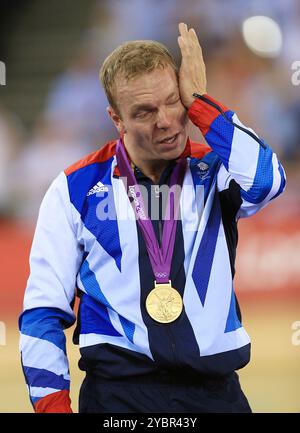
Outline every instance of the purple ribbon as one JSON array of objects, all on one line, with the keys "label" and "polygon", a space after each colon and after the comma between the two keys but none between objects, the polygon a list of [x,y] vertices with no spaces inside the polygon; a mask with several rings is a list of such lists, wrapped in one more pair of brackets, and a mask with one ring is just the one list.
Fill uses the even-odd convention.
[{"label": "purple ribbon", "polygon": [[170,219],[165,219],[163,227],[162,240],[160,249],[153,227],[152,222],[145,207],[142,195],[140,189],[128,160],[123,141],[119,139],[116,146],[116,157],[119,170],[122,177],[127,178],[127,191],[133,199],[132,203],[138,223],[141,229],[146,245],[147,250],[156,281],[158,283],[165,283],[169,282],[172,257],[173,255],[179,206],[180,193],[186,168],[186,158],[178,160],[171,176],[169,186],[171,190],[174,185],[179,185],[179,194],[174,194],[174,190],[169,192],[167,202],[165,215],[169,215]]}]

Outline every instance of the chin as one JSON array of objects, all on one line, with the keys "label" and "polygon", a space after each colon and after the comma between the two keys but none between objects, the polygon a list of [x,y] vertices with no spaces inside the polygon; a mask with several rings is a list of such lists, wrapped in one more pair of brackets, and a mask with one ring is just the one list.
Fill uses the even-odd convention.
[{"label": "chin", "polygon": [[182,148],[178,149],[177,149],[171,152],[169,152],[166,159],[171,160],[177,159],[182,153],[184,151],[180,149]]},{"label": "chin", "polygon": [[167,144],[163,144],[165,145],[160,149],[160,154],[163,159],[168,160],[177,159],[182,153],[184,151],[185,145],[182,144],[182,141],[181,141],[177,143],[172,143],[171,145]]}]

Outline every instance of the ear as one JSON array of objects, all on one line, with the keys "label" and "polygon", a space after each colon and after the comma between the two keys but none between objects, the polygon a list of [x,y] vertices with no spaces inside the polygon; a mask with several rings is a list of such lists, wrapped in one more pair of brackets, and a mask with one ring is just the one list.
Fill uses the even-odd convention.
[{"label": "ear", "polygon": [[126,132],[123,121],[122,120],[119,114],[116,113],[114,109],[110,106],[109,105],[106,109],[106,110],[108,114],[118,131],[120,135],[122,135]]}]

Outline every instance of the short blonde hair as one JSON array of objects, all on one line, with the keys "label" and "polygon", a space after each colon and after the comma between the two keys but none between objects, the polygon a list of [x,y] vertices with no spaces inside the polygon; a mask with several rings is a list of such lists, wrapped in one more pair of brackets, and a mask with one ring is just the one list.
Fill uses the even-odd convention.
[{"label": "short blonde hair", "polygon": [[148,73],[158,68],[163,68],[170,65],[178,78],[178,69],[173,57],[165,46],[157,41],[147,40],[137,40],[123,43],[112,52],[104,61],[100,70],[99,77],[106,94],[109,104],[118,113],[118,109],[115,98],[117,79],[123,78],[127,81],[144,73]]}]

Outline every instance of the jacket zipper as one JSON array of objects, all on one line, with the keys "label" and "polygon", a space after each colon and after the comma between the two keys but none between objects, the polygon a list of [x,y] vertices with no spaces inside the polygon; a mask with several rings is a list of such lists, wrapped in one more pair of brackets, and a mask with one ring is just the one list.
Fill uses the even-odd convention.
[{"label": "jacket zipper", "polygon": [[170,326],[167,326],[168,333],[170,338],[171,345],[173,356],[173,357],[176,367],[178,362],[176,352],[176,346],[175,341],[173,336],[173,332],[171,330]]}]

